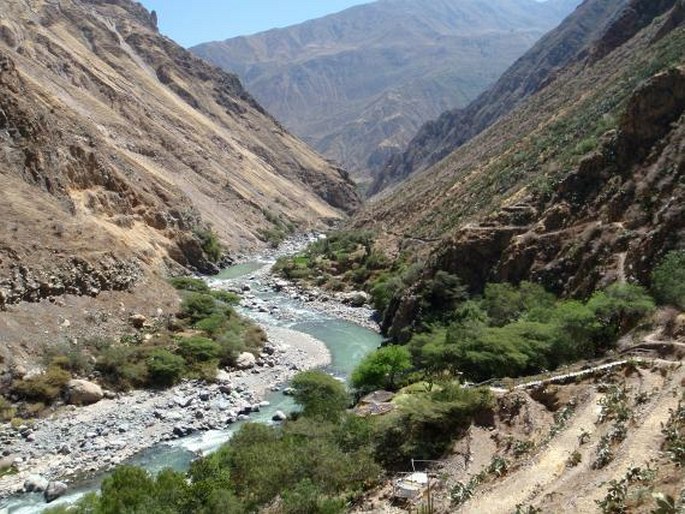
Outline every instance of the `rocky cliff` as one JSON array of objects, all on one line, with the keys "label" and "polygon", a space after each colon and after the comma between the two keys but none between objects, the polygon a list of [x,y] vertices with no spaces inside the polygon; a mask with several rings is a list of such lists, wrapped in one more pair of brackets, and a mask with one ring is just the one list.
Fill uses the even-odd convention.
[{"label": "rocky cliff", "polygon": [[[597,288],[618,280],[649,283],[649,274],[664,253],[685,243],[684,135],[685,87],[685,32],[682,1],[673,0],[667,5],[640,0],[633,0],[627,8],[650,19],[621,42],[615,44],[616,24],[611,24],[566,69],[558,71],[549,84],[487,130],[437,164],[409,179],[384,197],[372,203],[355,219],[358,227],[374,228],[381,235],[382,247],[426,256],[426,277],[440,269],[458,275],[473,293],[481,290],[486,282],[532,280],[561,295],[584,297]],[[418,314],[410,293],[397,303],[386,321],[386,328],[397,331]],[[623,13],[613,20],[623,25]]]},{"label": "rocky cliff", "polygon": [[422,126],[405,148],[380,165],[374,182],[369,190],[370,195],[376,194],[384,189],[400,182],[410,175],[436,163],[494,123],[501,117],[512,111],[519,103],[551,82],[557,72],[576,58],[607,29],[607,25],[618,15],[627,4],[627,0],[586,0],[556,28],[547,34],[519,59],[490,87],[466,107],[446,111],[436,119],[429,121]]},{"label": "rocky cliff", "polygon": [[384,0],[354,7],[337,14],[290,27],[198,46],[191,50],[204,58],[240,75],[248,88],[278,119],[328,157],[360,176],[384,163],[388,156],[404,147],[422,123],[437,116],[444,110],[465,105],[499,77],[502,71],[574,8],[580,0],[553,0],[543,3],[527,0]]},{"label": "rocky cliff", "polygon": [[[333,167],[275,122],[231,75],[207,64],[158,33],[155,18],[138,4],[127,0],[8,0],[0,13],[0,309],[16,309],[0,319],[0,342],[12,344],[31,339],[31,332],[50,332],[66,319],[84,318],[74,298],[83,295],[101,300],[125,298],[148,309],[174,298],[159,277],[170,270],[191,269],[208,272],[216,269],[207,251],[212,231],[230,252],[259,247],[272,225],[307,228],[342,217],[359,206],[359,199],[345,172]],[[72,306],[43,305],[51,312],[49,326],[43,327],[24,303],[58,299]],[[88,305],[97,311],[97,301]]]}]

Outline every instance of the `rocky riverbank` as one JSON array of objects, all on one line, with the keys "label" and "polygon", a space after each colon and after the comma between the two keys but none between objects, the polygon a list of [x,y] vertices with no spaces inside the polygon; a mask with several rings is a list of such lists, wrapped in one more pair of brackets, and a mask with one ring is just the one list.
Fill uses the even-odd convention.
[{"label": "rocky riverbank", "polygon": [[[295,308],[300,307],[355,323],[374,332],[380,332],[376,311],[370,305],[370,296],[363,291],[345,292],[332,292],[314,287],[306,287],[271,275],[272,264],[281,256],[292,255],[301,251],[309,244],[324,236],[315,233],[296,236],[288,240],[275,249],[271,249],[249,259],[253,262],[264,262],[264,266],[244,277],[233,279],[209,278],[209,283],[213,287],[234,292],[241,295],[243,299],[241,304],[244,309],[255,312],[267,313],[282,322],[287,322],[295,317],[294,312],[280,309],[267,301],[257,298],[256,293],[276,292],[291,298]],[[241,259],[237,262],[247,262],[248,259]]]},{"label": "rocky riverbank", "polygon": [[0,478],[0,498],[22,492],[26,481],[39,476],[47,480],[69,482],[70,478],[109,469],[149,447],[198,432],[228,428],[236,421],[249,418],[250,414],[264,407],[263,398],[268,391],[278,389],[300,370],[324,366],[330,363],[330,354],[323,343],[305,334],[278,327],[264,326],[269,340],[255,366],[247,370],[221,371],[214,384],[197,381],[187,381],[166,391],[135,391],[85,407],[65,407],[49,418],[16,428],[6,426],[0,429],[0,437],[6,462],[14,463],[18,473]]}]

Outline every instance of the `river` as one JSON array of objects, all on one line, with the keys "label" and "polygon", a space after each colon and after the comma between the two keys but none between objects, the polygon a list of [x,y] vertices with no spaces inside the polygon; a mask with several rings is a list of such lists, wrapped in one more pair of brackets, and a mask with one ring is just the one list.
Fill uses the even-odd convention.
[{"label": "river", "polygon": [[[357,364],[366,354],[379,346],[382,340],[379,334],[357,324],[318,310],[285,294],[274,291],[264,283],[271,262],[252,261],[229,268],[209,281],[214,287],[224,287],[234,285],[249,286],[249,296],[261,304],[268,305],[270,309],[240,308],[241,313],[261,324],[287,328],[308,334],[323,342],[331,353],[331,364],[325,370],[342,379],[347,379]],[[156,445],[128,460],[127,464],[140,466],[155,474],[166,467],[184,471],[199,452],[206,454],[215,450],[229,439],[240,426],[240,421],[229,429],[205,432],[176,440],[170,443]],[[40,494],[25,494],[0,503],[0,514],[31,514],[41,512],[47,508]],[[273,415],[277,410],[292,411],[295,407],[291,398],[279,392],[267,394],[266,400],[271,404],[251,416],[250,421],[270,423]],[[107,475],[100,475],[78,484],[71,484],[68,494],[49,505],[49,507],[71,504],[87,493],[98,490],[102,479]]]}]

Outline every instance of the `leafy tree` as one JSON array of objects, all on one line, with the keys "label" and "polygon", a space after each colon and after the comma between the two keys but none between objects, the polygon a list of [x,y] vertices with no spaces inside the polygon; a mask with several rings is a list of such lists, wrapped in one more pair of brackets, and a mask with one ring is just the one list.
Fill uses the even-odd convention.
[{"label": "leafy tree", "polygon": [[450,318],[458,304],[468,298],[466,288],[458,277],[440,269],[431,279],[425,281],[421,287],[419,304],[425,320],[429,321],[434,320],[446,320]]},{"label": "leafy tree", "polygon": [[663,304],[670,304],[685,310],[685,250],[670,251],[652,273],[652,290],[657,300]]},{"label": "leafy tree", "polygon": [[634,284],[616,284],[609,286],[606,290],[594,294],[588,303],[588,307],[592,310],[606,329],[605,339],[610,340],[630,330],[642,318],[653,311],[655,307],[654,302],[642,287]]},{"label": "leafy tree", "polygon": [[309,417],[319,417],[327,419],[338,419],[349,404],[349,397],[342,383],[329,375],[319,370],[312,370],[299,373],[292,381],[293,395],[295,401],[303,407],[303,415]]},{"label": "leafy tree", "polygon": [[351,378],[352,385],[359,390],[387,389],[392,390],[396,389],[396,380],[400,374],[411,369],[411,356],[409,351],[406,347],[400,346],[387,346],[379,349],[365,357],[354,371]]}]

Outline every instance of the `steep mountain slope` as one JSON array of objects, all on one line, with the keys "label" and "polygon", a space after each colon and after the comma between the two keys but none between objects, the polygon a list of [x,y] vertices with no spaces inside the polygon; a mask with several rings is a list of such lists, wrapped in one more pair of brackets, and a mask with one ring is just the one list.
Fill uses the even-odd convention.
[{"label": "steep mountain slope", "polygon": [[[458,275],[472,291],[480,291],[487,281],[538,281],[559,294],[582,296],[607,283],[622,278],[648,283],[650,271],[665,251],[682,246],[685,241],[683,172],[685,168],[685,66],[685,33],[682,0],[659,2],[635,0],[587,51],[586,56],[557,74],[555,80],[504,118],[440,162],[413,177],[385,197],[371,203],[356,217],[355,226],[377,230],[382,248],[406,249],[427,256],[427,276],[439,269]],[[417,315],[419,307],[410,291],[390,309],[384,325],[396,334]],[[649,20],[628,26],[621,41],[614,38],[617,24],[625,24],[626,18]]]},{"label": "steep mountain slope", "polygon": [[608,0],[601,2],[585,1],[558,27],[543,37],[535,46],[519,59],[487,90],[465,108],[451,110],[443,113],[436,119],[424,124],[402,152],[394,155],[383,164],[376,174],[376,178],[368,193],[375,194],[388,187],[401,181],[411,174],[433,165],[516,107],[520,102],[546,85],[554,76],[555,72],[569,63],[590,43],[598,38],[607,25],[627,3],[627,0]]},{"label": "steep mountain slope", "polygon": [[532,0],[499,0],[488,2],[473,0],[383,0],[347,9],[340,13],[287,28],[197,46],[191,51],[223,68],[237,73],[260,102],[282,122],[324,154],[357,174],[385,161],[388,155],[404,147],[422,123],[449,108],[465,105],[498,77],[503,70],[575,7],[577,0],[554,0],[541,4]]},{"label": "steep mountain slope", "polygon": [[[214,269],[207,252],[211,228],[231,251],[258,246],[272,225],[311,227],[323,220],[336,220],[359,205],[359,200],[345,173],[333,167],[279,125],[245,92],[237,78],[208,65],[157,32],[154,18],[138,4],[127,0],[10,0],[0,9],[0,186],[0,308],[71,294],[98,297],[105,291],[133,291],[126,301],[139,303],[149,310],[173,295],[156,278],[164,268],[176,269],[181,265],[207,271]],[[49,332],[58,327],[32,320],[30,307],[19,305],[22,314],[3,313],[0,322],[0,344],[31,340],[31,332]],[[82,308],[75,303],[53,318],[83,317]]]}]

